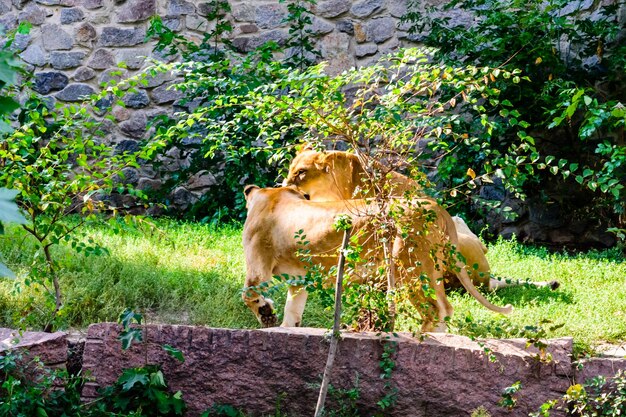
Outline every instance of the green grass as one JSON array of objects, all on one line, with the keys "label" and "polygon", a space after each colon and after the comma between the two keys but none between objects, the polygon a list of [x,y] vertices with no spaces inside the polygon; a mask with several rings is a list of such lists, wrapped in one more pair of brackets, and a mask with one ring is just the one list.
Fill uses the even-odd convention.
[{"label": "green grass", "polygon": [[[241,228],[237,226],[210,227],[205,225],[158,220],[159,230],[131,227],[119,235],[104,227],[86,228],[86,236],[94,239],[110,250],[110,255],[84,257],[67,247],[59,247],[54,253],[61,265],[61,281],[67,305],[64,318],[69,327],[84,327],[93,321],[116,320],[122,310],[129,307],[143,313],[148,322],[201,324],[215,327],[248,328],[258,327],[256,321],[240,300],[240,291],[243,285],[245,270],[241,240]],[[488,256],[494,273],[502,277],[528,278],[534,281],[559,280],[562,286],[556,291],[533,288],[510,288],[488,296],[491,301],[498,304],[512,303],[516,310],[506,319],[487,310],[464,293],[452,293],[449,298],[455,309],[452,331],[487,336],[505,337],[517,334],[515,329],[547,319],[564,327],[548,332],[549,336],[573,336],[576,342],[585,346],[604,342],[615,343],[626,340],[626,262],[623,255],[617,250],[570,255],[549,253],[545,248],[529,247],[506,241],[491,244]],[[35,251],[35,246],[19,227],[11,227],[5,236],[0,236],[0,253],[19,276],[17,280],[0,279],[0,326],[38,326],[43,322],[41,309],[45,309],[43,298],[34,286],[24,285]],[[330,327],[332,313],[322,308],[314,295],[308,303],[304,319],[304,326]],[[415,324],[405,319],[399,323],[405,329],[413,328]],[[274,298],[281,310],[284,299],[282,295]],[[469,314],[473,319],[471,329],[465,319]]]}]

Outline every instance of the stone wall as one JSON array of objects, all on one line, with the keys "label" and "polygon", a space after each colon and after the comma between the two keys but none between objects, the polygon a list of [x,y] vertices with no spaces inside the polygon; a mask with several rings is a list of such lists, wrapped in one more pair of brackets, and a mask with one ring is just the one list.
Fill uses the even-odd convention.
[{"label": "stone wall", "polygon": [[[89,327],[84,353],[83,369],[90,371],[96,381],[86,385],[82,395],[92,399],[97,388],[114,382],[123,368],[155,363],[162,364],[165,377],[173,390],[181,390],[190,408],[189,416],[196,416],[214,404],[231,404],[255,416],[272,414],[279,399],[281,412],[292,417],[313,415],[318,389],[314,385],[320,382],[327,356],[328,342],[322,329],[301,328],[256,330],[234,330],[187,326],[149,325],[144,327],[144,343],[122,352],[118,338],[119,326],[105,323]],[[472,410],[483,405],[495,415],[526,416],[547,400],[561,397],[576,376],[571,360],[572,342],[570,338],[551,340],[549,349],[555,361],[547,364],[536,360],[532,351],[525,350],[525,340],[488,340],[485,345],[492,349],[497,359],[495,363],[489,361],[478,344],[465,337],[446,334],[431,334],[422,342],[405,333],[395,339],[399,344],[393,359],[396,365],[392,375],[392,385],[398,389],[397,403],[393,409],[384,411],[384,416],[441,417],[469,416]],[[346,333],[340,342],[331,380],[335,388],[352,389],[357,382],[360,394],[359,405],[363,415],[373,415],[377,410],[376,402],[385,395],[385,381],[380,378],[379,362],[383,348],[380,338],[373,333]],[[497,405],[502,390],[516,381],[521,381],[523,387],[518,396],[519,408],[507,413]],[[181,363],[171,357],[161,348],[165,343],[183,351],[185,362]],[[617,360],[612,365],[618,368],[626,368],[626,360]]]},{"label": "stone wall", "polygon": [[[69,342],[64,333],[18,332],[0,328],[0,352],[9,349],[27,349],[33,355],[39,356],[47,366],[63,366],[67,357],[69,369],[76,373],[81,368],[94,378],[84,386],[83,397],[88,400],[95,398],[97,388],[114,383],[124,368],[155,364],[161,365],[168,384],[174,390],[181,390],[189,409],[188,416],[197,416],[213,404],[231,404],[254,416],[273,413],[279,400],[281,413],[293,417],[313,415],[319,382],[325,365],[328,343],[322,329],[303,328],[254,330],[239,330],[173,325],[148,325],[143,327],[143,342],[123,352],[118,338],[120,326],[111,322],[91,325],[84,343]],[[396,365],[390,382],[398,391],[397,402],[393,409],[385,410],[385,416],[440,417],[468,417],[473,409],[483,406],[495,416],[526,416],[546,400],[560,398],[570,385],[600,375],[611,377],[619,370],[626,370],[626,359],[621,348],[621,356],[591,358],[572,364],[572,341],[568,338],[550,340],[548,349],[554,360],[549,363],[538,362],[535,351],[525,349],[525,339],[486,340],[484,345],[492,350],[497,360],[491,363],[485,355],[483,347],[465,337],[446,334],[429,334],[423,342],[404,333],[395,338],[397,348],[392,359]],[[336,388],[353,389],[357,383],[360,395],[358,406],[365,416],[378,412],[376,402],[386,393],[378,365],[383,351],[380,337],[373,333],[345,333],[339,346],[331,381]],[[502,390],[516,381],[522,382],[522,389],[516,395],[518,407],[508,412],[497,405]],[[182,363],[168,355],[161,346],[165,344],[181,349],[185,359]],[[15,338],[22,338],[18,344],[14,343]]]}]

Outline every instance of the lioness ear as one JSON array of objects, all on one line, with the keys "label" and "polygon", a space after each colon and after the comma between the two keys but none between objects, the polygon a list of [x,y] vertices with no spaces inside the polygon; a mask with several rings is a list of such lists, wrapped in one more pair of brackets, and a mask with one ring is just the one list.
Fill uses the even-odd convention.
[{"label": "lioness ear", "polygon": [[330,166],[333,158],[332,157],[332,153],[330,153],[320,152],[317,156],[314,163],[316,168],[321,171],[323,171],[327,173],[330,172]]},{"label": "lioness ear", "polygon": [[244,188],[243,192],[245,196],[246,200],[248,200],[254,192],[260,189],[261,188],[255,185],[246,185]]},{"label": "lioness ear", "polygon": [[325,173],[329,173],[335,166],[336,162],[338,158],[336,152],[321,152],[318,158],[319,164],[315,163],[317,168],[324,171]]}]

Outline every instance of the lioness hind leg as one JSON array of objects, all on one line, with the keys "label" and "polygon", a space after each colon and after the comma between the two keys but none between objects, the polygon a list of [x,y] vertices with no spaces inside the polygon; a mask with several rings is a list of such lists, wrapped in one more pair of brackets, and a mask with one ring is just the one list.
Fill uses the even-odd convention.
[{"label": "lioness hind leg", "polygon": [[298,327],[301,325],[303,313],[308,295],[307,291],[302,287],[294,286],[290,286],[288,290],[287,300],[285,306],[283,322],[282,321],[281,327]]}]

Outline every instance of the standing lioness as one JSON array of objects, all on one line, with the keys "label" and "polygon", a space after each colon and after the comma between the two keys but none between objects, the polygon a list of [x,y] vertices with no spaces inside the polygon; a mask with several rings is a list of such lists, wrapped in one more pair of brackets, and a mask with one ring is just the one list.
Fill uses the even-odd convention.
[{"label": "standing lioness", "polygon": [[[243,243],[246,262],[246,278],[243,299],[263,326],[275,326],[276,320],[272,302],[261,295],[259,289],[260,284],[269,281],[274,275],[305,276],[307,267],[299,254],[301,247],[295,237],[299,231],[303,231],[308,242],[306,249],[310,251],[314,263],[318,263],[327,270],[337,263],[337,251],[341,242],[341,234],[332,227],[336,215],[347,214],[352,217],[354,234],[363,248],[361,254],[371,268],[384,263],[382,248],[374,243],[371,216],[378,209],[366,200],[319,202],[308,201],[303,194],[290,187],[260,189],[256,186],[247,186],[244,191],[248,212],[243,232]],[[401,231],[397,231],[393,246],[393,257],[398,267],[399,285],[410,286],[408,293],[410,300],[420,311],[423,331],[432,331],[438,321],[437,330],[445,329],[444,319],[452,315],[453,309],[448,301],[443,287],[441,262],[450,262],[448,247],[458,243],[455,227],[448,213],[430,199],[414,199],[407,203],[399,200],[398,204],[405,210],[403,222],[410,221],[411,228],[401,232],[409,235],[404,239],[400,238]],[[282,326],[296,326],[300,325],[307,296],[306,291],[299,287],[289,287]],[[487,301],[476,289],[461,264],[455,260],[458,279],[471,295],[488,308],[501,313],[510,313],[511,306],[497,307]],[[434,296],[424,296],[422,279],[425,275],[428,280],[428,286],[434,290]],[[420,234],[416,239],[411,233]]]},{"label": "standing lioness", "polygon": [[[370,179],[367,175],[359,158],[353,154],[341,151],[330,151],[320,152],[307,148],[297,154],[290,165],[288,174],[283,183],[284,186],[294,185],[312,201],[332,201],[347,200],[359,197],[374,197],[372,184],[367,184]],[[458,237],[458,250],[464,258],[471,278],[475,285],[480,285],[492,289],[517,284],[517,280],[514,283],[491,279],[490,268],[486,255],[487,248],[459,217],[453,217]],[[420,187],[417,182],[401,174],[391,171],[387,176],[387,190],[391,196],[402,196],[407,192],[414,196],[418,193]],[[459,286],[454,274],[446,273],[447,284]],[[554,288],[558,287],[558,282],[537,282],[532,284],[538,286],[550,286]]]}]

